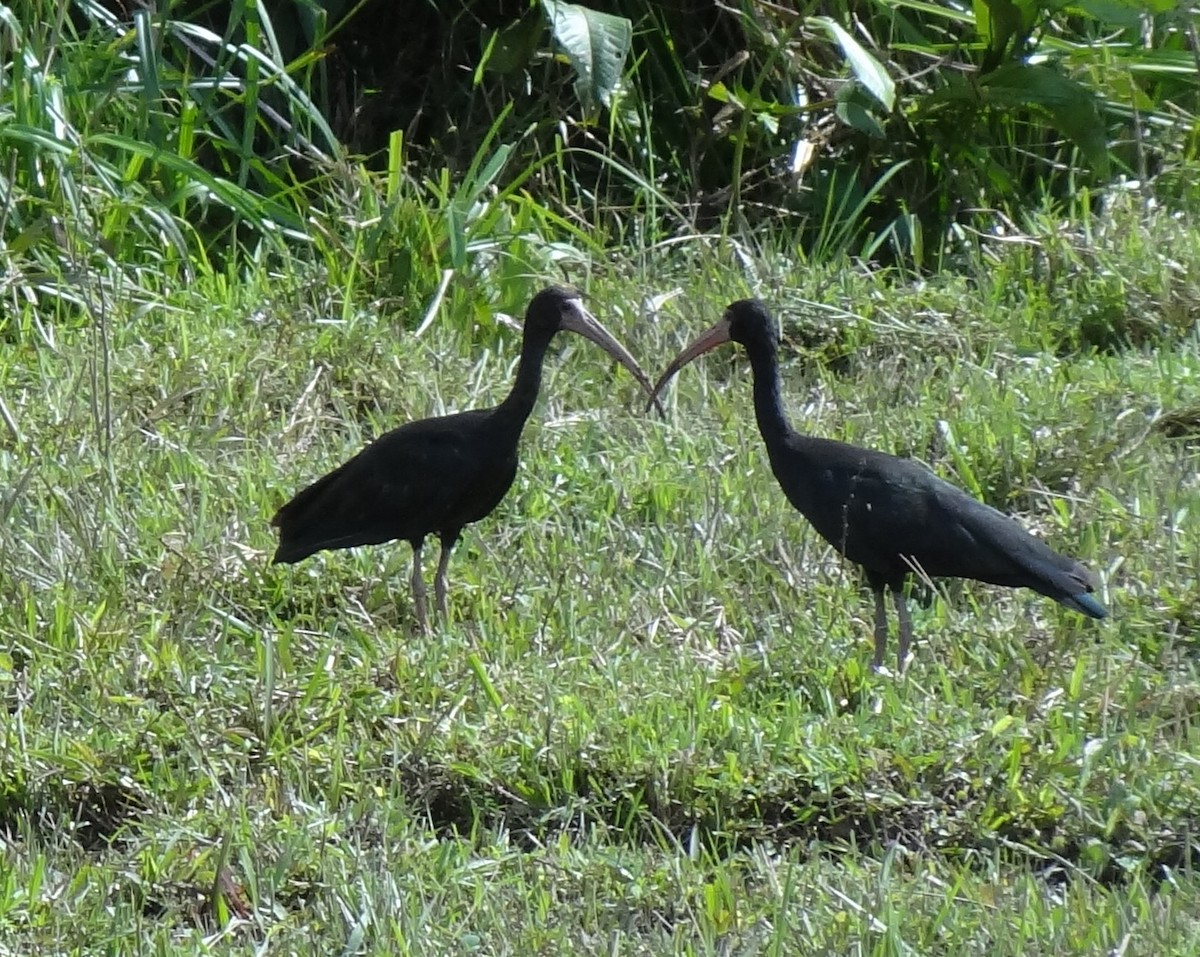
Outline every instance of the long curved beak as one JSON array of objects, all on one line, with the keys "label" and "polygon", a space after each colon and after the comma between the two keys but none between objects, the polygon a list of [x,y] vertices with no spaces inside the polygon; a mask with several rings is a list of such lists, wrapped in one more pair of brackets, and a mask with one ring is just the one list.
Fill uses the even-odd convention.
[{"label": "long curved beak", "polygon": [[660,416],[665,417],[665,412],[653,389],[649,379],[632,356],[616,338],[577,300],[571,300],[569,309],[564,313],[560,322],[560,328],[578,333],[598,345],[629,370],[650,397],[646,410],[652,405],[657,406]]},{"label": "long curved beak", "polygon": [[662,407],[659,401],[659,395],[670,379],[682,368],[701,355],[730,340],[730,320],[723,316],[718,322],[699,336],[688,346],[676,356],[660,376],[651,393],[651,398],[646,407],[647,412],[652,404],[657,405],[661,412]]}]

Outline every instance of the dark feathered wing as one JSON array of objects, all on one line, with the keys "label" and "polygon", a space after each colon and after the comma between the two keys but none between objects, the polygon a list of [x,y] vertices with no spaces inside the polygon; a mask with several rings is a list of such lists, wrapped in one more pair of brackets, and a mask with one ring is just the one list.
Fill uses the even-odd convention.
[{"label": "dark feathered wing", "polygon": [[964,551],[964,560],[959,575],[996,583],[1030,588],[1076,611],[1094,618],[1105,618],[1108,612],[1090,593],[1095,590],[1091,576],[1083,565],[1073,559],[1058,553],[1023,528],[1018,522],[951,485],[939,481],[936,493],[942,510],[951,517],[958,533],[974,542],[976,547]]},{"label": "dark feathered wing", "polygon": [[[494,474],[496,463],[484,461],[474,432],[475,418],[467,414],[409,423],[382,436],[349,461],[299,492],[275,514],[270,523],[281,531],[274,563],[294,563],[320,550],[342,548],[401,539],[418,542],[431,532],[456,531],[463,525],[480,517],[481,473]],[[496,478],[484,482],[483,497],[496,499],[487,503],[489,512],[512,481],[511,471],[503,488],[495,495]]]},{"label": "dark feathered wing", "polygon": [[360,507],[370,497],[381,498],[381,489],[369,490],[362,498],[356,494],[353,502],[347,499],[346,488],[362,485],[362,477],[369,471],[361,466],[360,454],[305,488],[277,511],[270,524],[280,530],[280,541],[273,559],[274,563],[290,563],[298,561],[319,550],[364,544],[371,524],[369,511]]},{"label": "dark feathered wing", "polygon": [[1107,611],[1089,593],[1094,589],[1087,570],[1075,560],[1059,555],[1009,517],[974,498],[916,462],[823,439],[795,437],[775,450],[772,460],[775,473],[793,505],[803,512],[822,536],[846,556],[897,588],[909,572],[919,569],[931,577],[963,577],[1013,587],[1029,587],[1081,613],[1100,619]]}]

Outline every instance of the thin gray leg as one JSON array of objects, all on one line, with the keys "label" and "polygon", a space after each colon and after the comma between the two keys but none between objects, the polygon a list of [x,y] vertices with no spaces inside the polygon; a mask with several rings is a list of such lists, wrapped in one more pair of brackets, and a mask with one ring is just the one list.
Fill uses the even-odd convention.
[{"label": "thin gray leg", "polygon": [[453,545],[448,545],[443,542],[441,548],[435,579],[435,593],[438,612],[444,624],[449,622],[447,596],[448,590],[447,571]]},{"label": "thin gray leg", "polygon": [[899,620],[899,624],[898,673],[904,673],[909,661],[909,651],[913,635],[912,622],[903,591],[894,589],[892,593],[893,601],[896,607]]},{"label": "thin gray leg", "polygon": [[422,576],[421,563],[422,545],[416,545],[413,549],[413,566],[411,580],[411,586],[417,627],[420,632],[428,632],[426,598],[426,588]]},{"label": "thin gray leg", "polygon": [[882,667],[888,636],[888,628],[886,606],[883,587],[872,587],[875,605],[874,620],[874,656],[872,666],[876,671]]}]

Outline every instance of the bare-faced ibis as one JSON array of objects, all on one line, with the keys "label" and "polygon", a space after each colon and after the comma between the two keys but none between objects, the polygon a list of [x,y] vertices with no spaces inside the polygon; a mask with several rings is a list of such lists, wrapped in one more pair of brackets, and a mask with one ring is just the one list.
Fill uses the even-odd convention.
[{"label": "bare-faced ibis", "polygon": [[503,498],[513,483],[518,463],[518,441],[538,395],[544,358],[553,336],[561,330],[571,330],[596,343],[629,370],[649,394],[651,383],[630,354],[584,307],[578,292],[552,285],[533,297],[526,312],[521,353],[512,390],[499,406],[410,422],[380,436],[347,462],[302,490],[276,513],[270,523],[281,532],[274,563],[295,563],[318,551],[407,539],[413,550],[411,586],[418,628],[427,629],[426,592],[421,569],[422,544],[427,535],[437,533],[442,544],[434,585],[438,608],[444,619],[447,613],[447,564],[463,527],[487,516]]},{"label": "bare-faced ibis", "polygon": [[670,363],[655,385],[655,398],[680,368],[722,343],[734,341],[745,347],[752,368],[754,408],[773,472],[791,504],[807,518],[823,538],[848,559],[864,567],[874,598],[874,667],[882,667],[888,629],[884,589],[890,589],[900,624],[898,668],[905,669],[913,630],[902,588],[907,574],[974,579],[1005,586],[1030,588],[1084,615],[1102,620],[1108,612],[1091,594],[1095,588],[1085,567],[1054,551],[1007,516],[938,477],[914,461],[828,439],[800,435],[791,428],[782,405],[777,354],[780,330],[765,305],[756,299],[731,303],[718,323],[695,340]]}]

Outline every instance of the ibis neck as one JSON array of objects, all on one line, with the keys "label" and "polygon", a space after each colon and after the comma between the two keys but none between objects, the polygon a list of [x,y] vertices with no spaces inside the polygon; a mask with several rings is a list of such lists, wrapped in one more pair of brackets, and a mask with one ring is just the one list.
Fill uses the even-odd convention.
[{"label": "ibis neck", "polygon": [[781,394],[778,360],[775,348],[763,345],[748,349],[753,375],[753,398],[757,422],[762,436],[769,449],[773,449],[793,433],[784,411]]},{"label": "ibis neck", "polygon": [[521,353],[513,386],[509,394],[497,409],[497,415],[501,420],[511,424],[519,432],[531,413],[540,390],[543,363],[551,338],[526,334],[522,343]]}]

